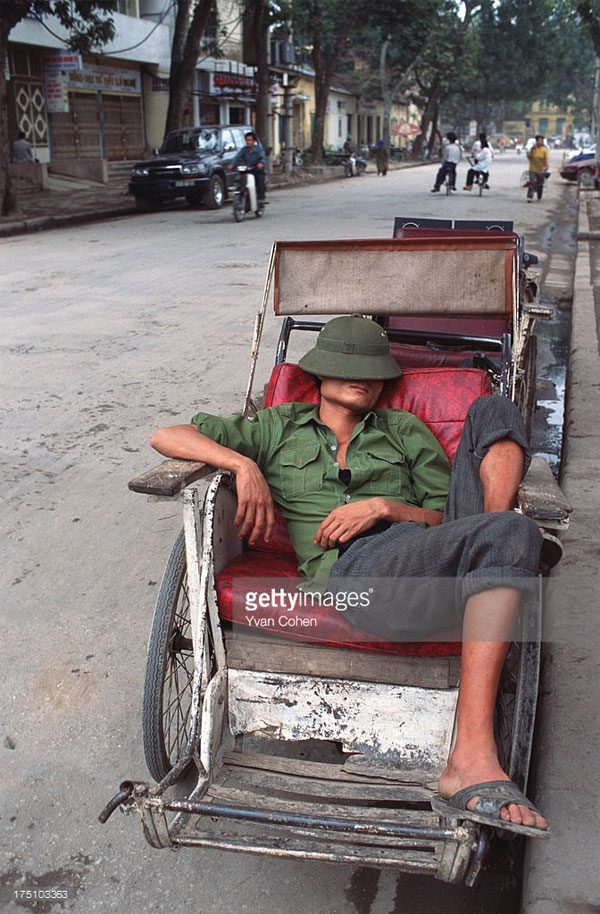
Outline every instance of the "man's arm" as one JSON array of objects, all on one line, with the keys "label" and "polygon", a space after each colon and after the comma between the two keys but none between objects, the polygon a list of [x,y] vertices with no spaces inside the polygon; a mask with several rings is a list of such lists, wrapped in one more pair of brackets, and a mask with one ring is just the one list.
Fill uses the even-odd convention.
[{"label": "man's arm", "polygon": [[205,462],[211,466],[229,471],[235,475],[238,504],[234,524],[238,530],[239,538],[248,538],[252,545],[261,534],[267,542],[270,538],[275,518],[273,500],[266,480],[255,462],[251,459],[213,440],[199,431],[192,425],[179,425],[159,429],[152,437],[150,443],[155,450],[167,457]]},{"label": "man's arm", "polygon": [[404,521],[416,521],[432,526],[441,524],[443,515],[442,511],[412,506],[395,500],[377,496],[372,498],[364,499],[341,506],[332,510],[319,527],[315,536],[315,543],[325,550],[336,547],[340,543],[344,543],[356,536],[367,531],[380,522],[396,523]]}]

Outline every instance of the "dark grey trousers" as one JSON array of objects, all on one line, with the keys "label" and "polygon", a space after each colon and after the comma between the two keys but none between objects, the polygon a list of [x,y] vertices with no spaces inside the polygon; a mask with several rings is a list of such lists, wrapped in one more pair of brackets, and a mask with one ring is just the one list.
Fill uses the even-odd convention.
[{"label": "dark grey trousers", "polygon": [[508,397],[486,396],[475,401],[468,414],[452,471],[450,491],[442,525],[429,527],[423,523],[407,522],[392,524],[387,530],[357,539],[336,562],[331,572],[330,587],[332,591],[370,593],[369,605],[349,606],[345,613],[350,622],[387,640],[399,640],[451,625],[462,619],[465,604],[470,595],[498,586],[509,586],[531,591],[536,587],[542,536],[534,521],[516,512],[483,513],[483,492],[479,474],[480,463],[492,443],[508,437],[524,448],[526,470],[530,461],[527,438],[520,413]]}]

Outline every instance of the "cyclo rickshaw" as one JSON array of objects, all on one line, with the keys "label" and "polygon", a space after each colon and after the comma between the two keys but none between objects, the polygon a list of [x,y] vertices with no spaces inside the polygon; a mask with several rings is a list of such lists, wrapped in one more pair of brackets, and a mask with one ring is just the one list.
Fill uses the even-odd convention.
[{"label": "cyclo rickshaw", "polygon": [[[182,498],[183,530],[174,545],[160,589],[150,639],[143,703],[143,737],[147,765],[155,783],[126,780],[101,815],[102,822],[120,805],[139,811],[147,840],[154,847],[200,846],[286,857],[395,867],[408,873],[427,873],[447,882],[474,884],[490,841],[490,829],[460,818],[443,818],[430,808],[436,782],[445,766],[452,739],[460,674],[460,641],[384,643],[356,629],[339,613],[319,608],[318,636],[308,627],[286,627],[274,609],[267,630],[252,629],[235,599],[237,579],[255,579],[257,594],[271,578],[297,580],[297,562],[282,518],[271,540],[250,545],[238,541],[232,523],[236,508],[235,485],[230,475],[199,463],[169,460],[130,482],[130,489],[158,498]],[[260,403],[253,390],[259,347],[271,291],[275,313],[283,319],[273,370],[264,391],[263,408],[286,402],[319,402],[316,381],[287,358],[291,340],[311,340],[330,315],[360,313],[384,324],[404,373],[387,387],[385,406],[410,410],[430,428],[452,460],[468,408],[475,398],[495,391],[514,399],[530,424],[535,401],[535,318],[547,316],[537,301],[538,278],[528,272],[520,238],[514,233],[459,227],[429,228],[410,220],[397,220],[394,239],[276,242],[272,250],[262,304],[256,318],[244,414],[251,418]],[[497,703],[496,732],[502,766],[521,789],[526,788],[532,746],[539,673],[542,601],[534,598],[523,615],[506,663]],[[545,461],[536,457],[519,493],[518,507],[553,534],[567,526],[569,509]]]}]

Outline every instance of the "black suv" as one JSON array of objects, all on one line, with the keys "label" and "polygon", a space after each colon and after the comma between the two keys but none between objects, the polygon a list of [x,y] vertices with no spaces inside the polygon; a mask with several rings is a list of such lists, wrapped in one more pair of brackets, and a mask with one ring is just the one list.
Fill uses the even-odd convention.
[{"label": "black suv", "polygon": [[138,210],[147,212],[166,202],[181,196],[185,197],[191,205],[199,205],[203,203],[213,210],[222,206],[236,180],[235,171],[228,171],[227,167],[239,150],[245,146],[245,133],[253,128],[249,126],[213,126],[182,129],[170,132],[166,137],[162,146],[153,159],[136,163],[133,167],[129,190],[134,194]]}]

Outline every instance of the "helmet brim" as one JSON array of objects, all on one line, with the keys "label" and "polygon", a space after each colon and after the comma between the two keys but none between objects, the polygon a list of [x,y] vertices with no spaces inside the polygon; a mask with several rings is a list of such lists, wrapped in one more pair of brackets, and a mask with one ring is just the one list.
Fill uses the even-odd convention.
[{"label": "helmet brim", "polygon": [[402,370],[393,358],[389,355],[368,356],[356,354],[328,352],[314,348],[307,353],[299,360],[299,366],[306,372],[322,377],[329,377],[350,380],[389,380],[400,377]]}]

